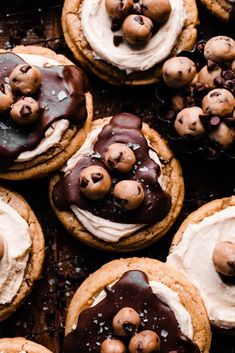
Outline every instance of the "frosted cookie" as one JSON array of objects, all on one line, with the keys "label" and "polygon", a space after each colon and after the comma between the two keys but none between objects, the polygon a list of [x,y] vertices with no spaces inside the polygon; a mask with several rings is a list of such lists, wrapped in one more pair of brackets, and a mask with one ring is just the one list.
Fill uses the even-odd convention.
[{"label": "frosted cookie", "polygon": [[172,246],[167,261],[171,265],[177,269],[185,272],[189,280],[197,286],[200,292],[205,304],[211,324],[221,329],[225,329],[229,333],[235,332],[235,238],[233,230],[235,222],[235,197],[221,199],[215,200],[204,205],[187,217],[180,227],[173,240]]},{"label": "frosted cookie", "polygon": [[91,126],[93,104],[91,95],[88,90],[87,80],[82,70],[78,68],[62,55],[58,55],[46,48],[31,46],[20,46],[15,48],[10,52],[1,51],[0,56],[0,178],[16,180],[27,179],[44,176],[62,166],[84,140]]},{"label": "frosted cookie", "polygon": [[39,279],[41,273],[44,257],[44,250],[45,250],[43,233],[36,217],[27,202],[18,194],[0,186],[0,277],[0,321],[5,319],[18,309],[25,299],[25,298],[32,289],[34,282]]},{"label": "frosted cookie", "polygon": [[147,124],[142,124],[140,117],[130,114],[122,113],[109,118],[100,119],[93,122],[92,129],[80,150],[72,157],[68,161],[61,171],[60,175],[53,176],[50,183],[50,197],[52,206],[56,214],[68,231],[81,241],[93,247],[110,251],[130,251],[144,247],[154,242],[166,233],[175,220],[180,211],[184,197],[184,185],[180,166],[165,142],[156,131],[152,130]]},{"label": "frosted cookie", "polygon": [[201,0],[202,3],[206,6],[210,13],[214,15],[219,19],[232,25],[234,24],[235,16],[235,1],[233,0],[212,0],[214,1],[208,0]]},{"label": "frosted cookie", "polygon": [[149,84],[159,81],[162,64],[169,56],[173,56],[182,50],[192,49],[197,37],[196,26],[198,22],[197,8],[194,0],[159,0],[157,6],[155,0],[127,0],[123,1],[117,0],[66,0],[63,7],[62,22],[65,39],[77,60],[84,66],[103,79],[113,84],[122,85],[142,85]]},{"label": "frosted cookie", "polygon": [[64,353],[82,352],[87,353],[91,352],[96,353],[117,353],[159,352],[163,353],[174,352],[205,353],[209,352],[211,336],[209,323],[204,305],[196,288],[186,280],[185,276],[168,265],[153,259],[143,258],[130,258],[128,259],[115,260],[105,265],[86,279],[78,289],[69,305],[65,329]]},{"label": "frosted cookie", "polygon": [[22,337],[16,337],[14,338],[1,338],[0,341],[0,351],[3,353],[21,353],[25,352],[30,353],[53,353],[50,351],[45,347],[41,345]]}]

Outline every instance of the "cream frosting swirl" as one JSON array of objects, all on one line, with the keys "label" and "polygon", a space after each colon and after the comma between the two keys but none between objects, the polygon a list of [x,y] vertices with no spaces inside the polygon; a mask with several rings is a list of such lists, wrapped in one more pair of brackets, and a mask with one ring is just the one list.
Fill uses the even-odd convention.
[{"label": "cream frosting swirl", "polygon": [[[56,121],[46,130],[44,138],[41,141],[33,150],[29,151],[22,152],[14,162],[24,162],[29,161],[38,156],[48,151],[52,147],[59,143],[64,133],[67,129],[69,125],[69,121],[67,119],[63,119],[59,121]],[[18,57],[19,56],[29,64],[34,65],[40,67],[47,67],[60,65],[60,63],[56,60],[38,55],[30,54],[25,54],[17,53]]]},{"label": "cream frosting swirl", "polygon": [[[88,231],[101,240],[108,242],[116,242],[134,233],[145,226],[144,224],[128,224],[113,222],[100,217],[94,215],[90,212],[86,210],[81,209],[75,205],[71,205],[70,207],[73,212],[78,220]],[[66,175],[70,173],[77,163],[79,159],[86,155],[92,154],[94,145],[97,140],[98,136],[102,129],[102,127],[98,127],[93,129],[88,135],[84,143],[80,149],[69,159],[65,165],[62,170]],[[149,154],[150,158],[153,159],[161,168],[161,163],[155,151],[151,149],[150,145]],[[161,175],[158,181],[164,190],[164,185]]]},{"label": "cream frosting swirl", "polygon": [[221,241],[230,241],[235,243],[235,206],[232,206],[217,212],[210,216],[204,218],[201,222],[189,224],[184,231],[182,239],[178,245],[173,248],[173,252],[167,257],[167,262],[179,270],[183,270],[191,281],[198,287],[205,303],[209,318],[212,324],[216,326],[228,329],[235,327],[235,285],[230,285],[225,283],[217,272],[212,261],[212,255],[216,244]]},{"label": "cream frosting swirl", "polygon": [[[178,323],[182,333],[187,337],[192,340],[193,338],[193,329],[191,317],[185,307],[183,306],[177,293],[164,284],[160,282],[156,281],[150,281],[149,284],[154,294],[172,310]],[[102,290],[95,298],[92,306],[94,306],[104,299],[106,296],[105,290]],[[108,286],[110,289],[117,282],[115,282]],[[164,338],[164,334],[168,335],[168,331],[163,333],[162,334]]]},{"label": "cream frosting swirl", "polygon": [[128,45],[125,41],[116,47],[113,42],[113,38],[114,32],[111,31],[111,20],[108,15],[105,8],[105,0],[84,0],[82,6],[81,23],[84,34],[92,49],[95,58],[103,60],[129,73],[136,71],[143,71],[148,69],[161,62],[169,56],[176,43],[179,36],[183,28],[185,20],[185,13],[183,0],[170,0],[172,10],[168,20],[160,28],[157,32],[143,48],[138,49],[134,49]]},{"label": "cream frosting swirl", "polygon": [[11,302],[17,293],[23,281],[25,270],[28,262],[31,245],[31,241],[29,227],[26,221],[19,215],[15,209],[0,199],[0,235],[2,238],[4,246],[4,253],[3,257],[0,261],[0,304],[7,304]]}]

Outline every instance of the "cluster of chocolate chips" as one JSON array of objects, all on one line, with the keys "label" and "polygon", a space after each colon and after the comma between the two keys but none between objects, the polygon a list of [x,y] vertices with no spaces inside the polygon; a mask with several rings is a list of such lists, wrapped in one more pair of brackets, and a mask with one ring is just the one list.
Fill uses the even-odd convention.
[{"label": "cluster of chocolate chips", "polygon": [[235,276],[235,243],[228,241],[224,241],[217,243],[214,249],[212,256],[212,260],[217,271],[218,272],[223,275],[229,277]]},{"label": "cluster of chocolate chips", "polygon": [[18,124],[22,125],[26,125],[32,123],[37,120],[39,116],[40,110],[38,103],[35,99],[30,96],[34,95],[37,92],[41,84],[41,74],[38,68],[31,66],[27,64],[22,64],[15,67],[11,73],[9,77],[9,83],[0,84],[0,113],[5,113],[10,111],[10,115],[13,120]]},{"label": "cluster of chocolate chips", "polygon": [[146,330],[138,332],[141,322],[141,318],[138,312],[136,312],[133,308],[129,307],[125,307],[120,310],[116,314],[113,319],[112,324],[115,335],[120,338],[108,338],[102,342],[100,350],[101,353],[127,353],[126,346],[128,346],[128,353],[156,353],[160,351],[160,338],[155,332],[150,330]]},{"label": "cluster of chocolate chips", "polygon": [[207,43],[199,43],[192,54],[190,58],[182,56],[172,58],[166,61],[162,69],[164,81],[169,88],[170,101],[169,99],[170,108],[165,113],[165,117],[173,122],[175,129],[180,136],[189,140],[205,138],[220,149],[229,147],[235,141],[235,41],[231,38],[224,36],[219,36],[210,39]]},{"label": "cluster of chocolate chips", "polygon": [[[121,173],[129,173],[133,168],[136,162],[136,158],[132,149],[125,144],[119,143],[116,143],[109,145],[102,158],[104,164],[107,169],[97,165],[93,165],[83,169],[80,174],[80,188],[85,197],[91,200],[99,200],[101,199],[110,192],[112,184],[112,179],[108,171]],[[116,201],[119,206],[127,210],[131,210],[137,208],[143,201],[145,196],[143,186],[138,182],[134,180],[122,180],[115,184],[112,192]]]},{"label": "cluster of chocolate chips", "polygon": [[157,29],[162,23],[166,22],[171,12],[171,5],[169,1],[170,0],[105,0],[106,11],[112,20],[111,30],[115,32],[121,29],[123,35],[114,35],[114,43],[117,47],[121,43],[124,38],[128,44],[135,46],[142,46],[146,44],[157,30]]}]

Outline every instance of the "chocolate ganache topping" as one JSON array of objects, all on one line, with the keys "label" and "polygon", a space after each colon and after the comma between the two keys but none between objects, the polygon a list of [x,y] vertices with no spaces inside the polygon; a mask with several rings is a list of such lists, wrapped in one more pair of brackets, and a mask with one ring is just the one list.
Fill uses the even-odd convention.
[{"label": "chocolate ganache topping", "polygon": [[[59,181],[55,186],[52,195],[54,203],[58,209],[67,210],[72,205],[76,205],[81,209],[86,210],[99,217],[121,223],[153,224],[163,219],[169,211],[171,204],[171,199],[169,194],[163,191],[158,181],[161,171],[160,166],[151,159],[149,155],[150,148],[141,130],[142,126],[141,119],[134,115],[126,113],[122,113],[113,117],[110,122],[102,129],[94,146],[94,154],[81,157],[73,170]],[[82,193],[80,188],[79,177],[82,170],[92,165],[97,165],[106,168],[103,159],[104,154],[109,146],[115,143],[122,143],[128,145],[134,152],[136,159],[136,163],[130,172],[124,174],[113,171],[109,171],[112,178],[112,186],[110,192],[101,200],[89,200]],[[116,202],[113,192],[114,186],[122,179],[134,180],[142,184],[145,192],[144,200],[138,207],[133,210],[127,210]]]},{"label": "chocolate ganache topping", "polygon": [[[70,333],[65,338],[63,353],[75,353],[79,352],[86,353],[90,352],[95,353],[99,353],[101,344],[107,337],[112,338],[117,338],[114,330],[112,324],[114,316],[124,307],[131,307],[140,315],[141,321],[140,325],[137,331],[150,330],[156,332],[160,337],[162,331],[167,333],[161,341],[159,353],[199,353],[199,349],[197,345],[181,333],[178,323],[172,310],[154,294],[148,281],[146,274],[140,271],[132,270],[127,272],[111,287],[105,287],[106,297],[95,305],[82,311],[78,318],[76,329]],[[122,337],[121,339],[127,347],[130,337],[136,332],[130,332],[129,337]]]},{"label": "chocolate ganache topping", "polygon": [[[5,167],[13,163],[21,152],[31,150],[37,146],[44,136],[46,129],[55,121],[64,118],[70,120],[72,124],[79,125],[85,120],[87,115],[85,103],[85,93],[87,89],[87,84],[85,75],[80,69],[73,65],[64,66],[59,65],[46,68],[46,67],[39,68],[42,78],[39,90],[32,96],[38,102],[40,109],[40,116],[38,120],[29,126],[18,126],[10,117],[9,112],[1,113],[0,120],[0,168]],[[7,84],[9,81],[9,75],[18,64],[28,64],[17,55],[12,53],[2,53],[0,56],[0,84]],[[16,96],[15,98],[21,98]]]}]

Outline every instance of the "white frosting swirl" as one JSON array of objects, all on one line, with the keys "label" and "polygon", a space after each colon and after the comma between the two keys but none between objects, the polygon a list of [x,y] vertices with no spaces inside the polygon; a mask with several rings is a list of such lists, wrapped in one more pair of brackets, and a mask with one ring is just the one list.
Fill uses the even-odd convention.
[{"label": "white frosting swirl", "polygon": [[[164,284],[160,282],[156,281],[150,281],[149,284],[154,294],[172,310],[174,314],[179,326],[182,333],[187,337],[192,340],[193,338],[193,329],[191,317],[185,307],[183,306],[177,293]],[[103,289],[95,299],[92,305],[92,307],[96,305],[106,297],[106,293]],[[161,333],[164,338],[170,333],[167,332]],[[115,282],[107,287],[113,288],[111,287],[117,282]],[[148,308],[145,309],[148,310]]]},{"label": "white frosting swirl", "polygon": [[166,23],[165,22],[147,44],[147,45],[140,49],[135,49],[128,45],[125,41],[116,47],[113,42],[113,36],[115,33],[111,31],[111,20],[108,15],[105,8],[105,0],[84,0],[82,6],[81,22],[83,31],[86,38],[93,50],[95,58],[103,60],[129,73],[136,71],[143,71],[148,69],[161,62],[169,56],[177,41],[178,37],[182,31],[184,25],[185,19],[184,5],[183,0],[170,0],[172,8],[171,14]]},{"label": "white frosting swirl", "polygon": [[69,121],[65,119],[64,119],[57,121],[53,122],[51,126],[46,130],[45,135],[45,136],[40,142],[33,150],[29,151],[22,152],[15,161],[16,162],[25,162],[31,160],[36,157],[46,152],[52,147],[59,143],[64,133],[67,129],[69,126]]},{"label": "white frosting swirl", "polygon": [[[21,153],[15,161],[16,162],[24,162],[29,161],[38,156],[48,151],[52,147],[59,143],[64,133],[67,129],[69,125],[69,121],[67,119],[63,119],[55,122],[45,131],[45,136],[35,148],[29,151],[25,151]],[[45,67],[56,66],[60,65],[59,61],[38,55],[30,54],[20,54],[16,54],[21,57],[26,62],[31,65],[34,65],[40,67]]]},{"label": "white frosting swirl", "polygon": [[235,327],[235,285],[229,285],[223,282],[220,276],[217,272],[212,261],[212,255],[215,245],[221,241],[230,241],[235,243],[235,206],[232,206],[217,212],[210,216],[204,218],[201,222],[188,225],[183,233],[183,237],[179,244],[173,248],[173,252],[167,257],[167,262],[179,270],[185,271],[188,277],[199,289],[206,306],[209,318],[212,324],[220,327],[229,329]]},{"label": "white frosting swirl", "polygon": [[[91,233],[98,238],[104,241],[109,242],[116,242],[123,238],[128,236],[134,233],[145,226],[144,224],[129,224],[114,222],[105,219],[94,215],[88,211],[80,209],[77,205],[70,205],[71,209],[77,218],[80,223]],[[93,153],[93,146],[97,140],[98,136],[102,129],[102,127],[93,129],[88,135],[84,143],[80,149],[68,160],[65,166],[62,170],[66,175],[70,173],[77,163],[83,156],[88,155]],[[155,151],[149,149],[149,155],[151,159],[153,159],[161,168],[161,163]],[[161,175],[158,180],[162,188],[164,189],[163,181]]]},{"label": "white frosting swirl", "polygon": [[25,271],[28,261],[31,244],[31,241],[29,229],[27,222],[19,215],[15,209],[0,199],[0,236],[2,237],[4,246],[4,253],[3,257],[0,261],[0,304],[7,304],[11,302],[17,293],[23,281]]}]

